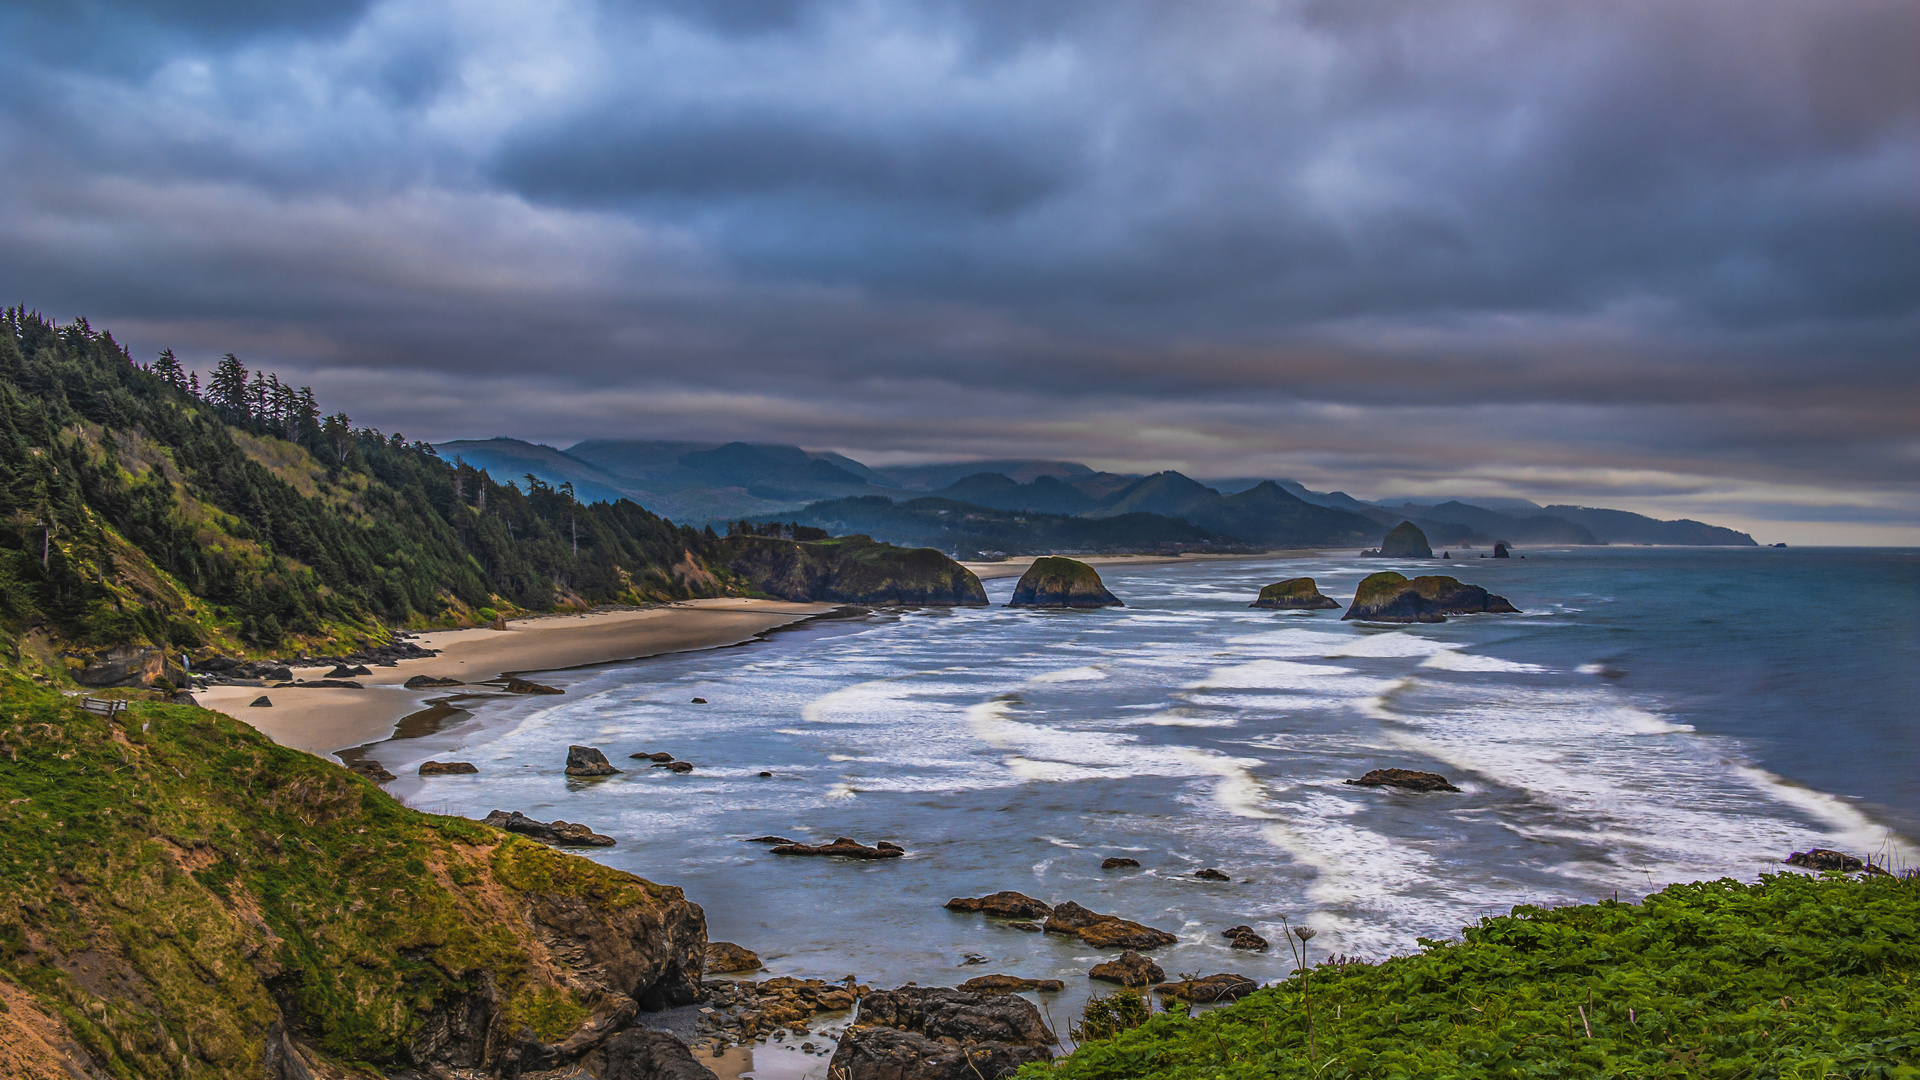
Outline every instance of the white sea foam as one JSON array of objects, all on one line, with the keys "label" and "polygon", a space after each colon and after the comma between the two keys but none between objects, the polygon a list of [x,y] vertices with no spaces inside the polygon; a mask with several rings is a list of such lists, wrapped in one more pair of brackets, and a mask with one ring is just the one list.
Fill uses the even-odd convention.
[{"label": "white sea foam", "polygon": [[1454,650],[1432,653],[1419,663],[1419,667],[1429,669],[1460,672],[1509,673],[1544,673],[1550,669],[1536,665],[1511,661]]},{"label": "white sea foam", "polygon": [[1331,678],[1356,674],[1355,669],[1328,665],[1308,664],[1282,660],[1258,660],[1249,663],[1214,669],[1206,679],[1187,684],[1186,689],[1200,690],[1213,689],[1298,689],[1323,690],[1322,681]]},{"label": "white sea foam", "polygon": [[1456,650],[1465,646],[1461,643],[1434,640],[1411,631],[1398,631],[1364,636],[1325,653],[1328,658],[1380,658],[1431,657],[1447,651]]},{"label": "white sea foam", "polygon": [[1093,666],[1081,666],[1035,675],[1026,681],[1032,684],[1049,684],[1104,680],[1110,676],[1105,671]]}]

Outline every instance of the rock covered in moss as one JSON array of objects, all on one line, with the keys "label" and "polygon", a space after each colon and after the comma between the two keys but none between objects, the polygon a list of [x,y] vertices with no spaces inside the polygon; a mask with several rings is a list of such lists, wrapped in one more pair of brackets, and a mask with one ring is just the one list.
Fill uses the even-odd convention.
[{"label": "rock covered in moss", "polygon": [[1159,986],[1156,991],[1163,996],[1194,1003],[1210,1003],[1236,1000],[1259,988],[1255,981],[1245,976],[1234,973],[1223,973],[1214,975],[1192,978]]},{"label": "rock covered in moss", "polygon": [[1050,556],[1037,559],[1021,577],[1007,606],[1013,607],[1062,608],[1091,608],[1124,606],[1121,601],[1105,588],[1096,570],[1088,564],[1064,557]]},{"label": "rock covered in moss", "polygon": [[1815,848],[1805,852],[1794,852],[1783,861],[1787,864],[1818,871],[1831,871],[1852,872],[1862,870],[1866,864],[1859,858],[1829,849]]},{"label": "rock covered in moss", "polygon": [[989,600],[976,574],[933,548],[906,548],[874,541],[867,536],[849,536],[820,541],[796,542],[775,537],[729,536],[722,541],[718,556],[728,569],[746,579],[754,589],[780,599],[792,601],[834,601],[853,604],[908,606],[985,606]]},{"label": "rock covered in moss", "polygon": [[1411,579],[1395,572],[1388,571],[1370,575],[1360,583],[1353,602],[1341,619],[1383,622],[1444,622],[1447,615],[1478,613],[1514,613],[1518,611],[1503,597],[1491,594],[1481,587],[1465,584],[1446,576],[1422,576]]},{"label": "rock covered in moss", "polygon": [[1257,608],[1288,610],[1307,610],[1338,609],[1338,602],[1320,593],[1313,577],[1299,577],[1282,581],[1263,587],[1257,599],[1250,606]]},{"label": "rock covered in moss", "polygon": [[1380,548],[1365,552],[1364,555],[1391,558],[1409,558],[1432,559],[1433,555],[1428,539],[1420,528],[1409,521],[1403,521],[1386,535]]}]

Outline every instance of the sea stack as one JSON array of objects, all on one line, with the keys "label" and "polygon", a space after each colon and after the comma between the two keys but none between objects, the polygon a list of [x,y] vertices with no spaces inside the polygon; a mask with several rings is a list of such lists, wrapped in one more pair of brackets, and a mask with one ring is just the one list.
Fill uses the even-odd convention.
[{"label": "sea stack", "polygon": [[1360,583],[1352,604],[1341,619],[1380,622],[1444,622],[1447,615],[1474,613],[1514,613],[1518,611],[1504,598],[1446,576],[1422,576],[1410,580],[1401,574],[1388,571],[1370,575]]},{"label": "sea stack", "polygon": [[1124,606],[1104,585],[1093,567],[1073,559],[1052,556],[1037,559],[1021,577],[1007,606],[1045,608],[1089,608]]},{"label": "sea stack", "polygon": [[1338,602],[1321,594],[1314,579],[1310,577],[1299,577],[1278,582],[1264,587],[1251,607],[1268,609],[1301,610],[1338,609]]},{"label": "sea stack", "polygon": [[1427,538],[1422,530],[1411,522],[1403,521],[1386,535],[1378,552],[1381,557],[1430,559],[1434,557]]}]

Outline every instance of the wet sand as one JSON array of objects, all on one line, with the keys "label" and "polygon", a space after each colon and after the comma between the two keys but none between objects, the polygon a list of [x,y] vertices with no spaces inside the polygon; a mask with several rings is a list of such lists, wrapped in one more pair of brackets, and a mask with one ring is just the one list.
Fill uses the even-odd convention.
[{"label": "wet sand", "polygon": [[[511,621],[507,630],[475,629],[439,631],[418,635],[418,644],[441,652],[439,656],[402,661],[353,679],[365,688],[267,688],[248,686],[216,686],[195,694],[201,705],[245,721],[282,745],[321,755],[386,739],[403,718],[431,707],[432,701],[462,691],[458,686],[408,690],[402,683],[423,674],[477,684],[510,673],[556,670],[738,644],[777,628],[837,609],[835,604],[723,598],[682,602],[651,609],[547,616]],[[323,678],[330,667],[294,668],[295,678]],[[250,703],[263,695],[272,701],[272,707],[252,707]]]}]

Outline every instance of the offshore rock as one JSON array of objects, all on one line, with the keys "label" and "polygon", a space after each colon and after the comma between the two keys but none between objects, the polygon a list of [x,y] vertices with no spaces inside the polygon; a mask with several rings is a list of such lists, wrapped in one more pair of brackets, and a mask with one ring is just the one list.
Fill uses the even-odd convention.
[{"label": "offshore rock", "polygon": [[756,953],[730,942],[709,942],[706,947],[705,958],[705,971],[709,973],[737,973],[759,970],[765,966]]},{"label": "offshore rock", "polygon": [[1094,912],[1068,900],[1054,908],[1044,925],[1045,932],[1078,937],[1088,944],[1100,948],[1114,948],[1131,950],[1156,948],[1175,944],[1178,939],[1172,934],[1111,915]]},{"label": "offshore rock", "polygon": [[557,695],[565,693],[560,689],[515,677],[508,679],[505,685],[507,692],[518,694],[543,695]]},{"label": "offshore rock", "polygon": [[1477,613],[1517,613],[1516,609],[1504,598],[1446,576],[1422,576],[1410,580],[1399,573],[1388,571],[1370,575],[1359,584],[1353,603],[1341,620],[1411,623],[1415,622],[1442,623],[1447,615]]},{"label": "offshore rock", "polygon": [[798,841],[774,835],[767,835],[747,839],[742,842],[761,843],[776,845],[798,845]]},{"label": "offshore rock", "polygon": [[1013,607],[1060,608],[1094,608],[1124,606],[1104,585],[1095,569],[1088,564],[1064,557],[1050,556],[1037,559],[1021,577],[1007,606]]},{"label": "offshore rock", "polygon": [[1136,868],[1141,865],[1138,860],[1128,857],[1108,857],[1101,863],[1101,869],[1113,869]]},{"label": "offshore rock", "polygon": [[1358,780],[1350,779],[1344,782],[1349,785],[1375,787],[1387,786],[1413,791],[1429,792],[1433,791],[1460,792],[1459,788],[1453,785],[1442,774],[1394,768],[1371,770]]},{"label": "offshore rock", "polygon": [[596,748],[572,744],[569,748],[565,773],[569,776],[584,778],[597,777],[615,774],[621,771],[611,765],[603,752]]},{"label": "offshore rock", "polygon": [[1259,988],[1254,980],[1238,974],[1223,973],[1214,975],[1183,980],[1158,986],[1156,991],[1162,995],[1193,1003],[1208,1003],[1237,1000]]},{"label": "offshore rock", "polygon": [[969,912],[980,912],[993,917],[1012,919],[1033,919],[1044,918],[1054,911],[1050,905],[1015,891],[1006,890],[978,898],[957,897],[949,900],[944,906],[950,910]]},{"label": "offshore rock", "polygon": [[444,762],[429,760],[419,766],[418,775],[423,776],[474,774],[480,771],[470,762]]},{"label": "offshore rock", "polygon": [[550,823],[540,822],[517,811],[510,813],[494,809],[482,820],[483,824],[560,846],[613,846],[616,842],[613,838],[595,833],[585,825],[556,820]]},{"label": "offshore rock", "polygon": [[970,978],[961,985],[960,989],[967,992],[983,994],[999,994],[1031,991],[1046,992],[1061,992],[1065,984],[1058,980],[1044,979],[1038,980],[998,974]]},{"label": "offshore rock", "polygon": [[1051,1060],[1055,1038],[1032,1003],[1011,994],[986,995],[942,988],[907,987],[868,994],[862,1001],[858,1024],[845,1031],[827,1071],[836,1080],[1004,1080],[1027,1063]]},{"label": "offshore rock", "polygon": [[[422,674],[414,676],[408,679],[402,684],[405,689],[415,689],[456,686],[463,685],[459,679],[436,677]],[[329,677],[334,677],[331,672]]]},{"label": "offshore rock", "polygon": [[1386,535],[1380,548],[1363,554],[1387,558],[1410,558],[1429,559],[1433,558],[1431,547],[1423,531],[1409,521],[1404,521]]},{"label": "offshore rock", "polygon": [[1193,876],[1199,879],[1211,881],[1229,881],[1230,877],[1225,873],[1214,868],[1204,868],[1194,872]]},{"label": "offshore rock", "polygon": [[1263,587],[1258,597],[1250,607],[1285,610],[1307,610],[1338,609],[1338,602],[1320,593],[1313,577],[1300,577],[1285,580]]},{"label": "offshore rock", "polygon": [[933,548],[902,548],[859,535],[805,542],[742,535],[724,538],[718,551],[718,560],[748,581],[753,588],[779,599],[794,601],[835,601],[853,604],[901,606],[985,606],[988,602],[984,588],[972,571]]},{"label": "offshore rock", "polygon": [[794,843],[772,847],[773,854],[808,856],[833,856],[864,860],[875,860],[897,858],[904,855],[904,851],[897,846],[884,843],[870,848],[848,837],[838,837],[831,844],[813,845]]},{"label": "offshore rock", "polygon": [[1249,925],[1239,925],[1222,931],[1222,936],[1228,938],[1232,948],[1249,951],[1267,951],[1270,946],[1268,941],[1256,933]]},{"label": "offshore rock", "polygon": [[1089,978],[1130,987],[1140,987],[1163,981],[1165,973],[1156,963],[1132,950],[1127,950],[1117,959],[1096,964],[1089,972]]},{"label": "offshore rock", "polygon": [[600,1054],[604,1064],[599,1080],[717,1080],[716,1074],[699,1063],[685,1044],[667,1032],[642,1028],[628,1028],[603,1043]]}]

